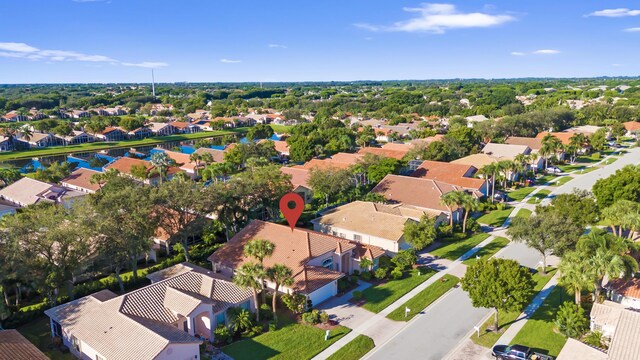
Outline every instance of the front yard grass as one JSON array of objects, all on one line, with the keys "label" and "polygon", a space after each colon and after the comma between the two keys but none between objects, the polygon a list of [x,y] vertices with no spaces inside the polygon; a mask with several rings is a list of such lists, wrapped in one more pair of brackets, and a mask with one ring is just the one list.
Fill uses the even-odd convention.
[{"label": "front yard grass", "polygon": [[619,159],[615,157],[610,157],[612,158],[609,158],[603,162],[603,165],[608,165],[613,163]]},{"label": "front yard grass", "polygon": [[518,217],[527,219],[528,218],[531,216],[532,212],[531,210],[525,208],[521,208],[516,214],[515,216]]},{"label": "front yard grass", "polygon": [[550,174],[545,174],[536,180],[536,183],[539,185],[543,185],[549,182],[558,177],[558,175]]},{"label": "front yard grass", "polygon": [[583,164],[574,163],[574,164],[563,165],[559,165],[557,166],[561,171],[565,173],[570,172],[576,170],[580,170],[585,168],[586,166]]},{"label": "front yard grass", "polygon": [[480,217],[476,219],[478,223],[492,226],[496,227],[497,226],[502,226],[511,213],[514,208],[510,208],[506,209],[500,210],[495,210]]},{"label": "front yard grass", "polygon": [[442,246],[430,252],[431,255],[441,258],[452,260],[456,260],[468,251],[473,248],[481,242],[489,237],[489,234],[485,233],[480,233],[464,239],[454,240],[450,242],[444,242]]},{"label": "front yard grass", "polygon": [[[463,264],[470,265],[477,261],[478,257],[482,259],[491,257],[497,252],[508,244],[509,240],[503,237],[497,237],[488,244],[482,248],[471,257],[463,262]],[[526,209],[521,209],[518,214],[524,210]]]},{"label": "front yard grass", "polygon": [[548,355],[556,357],[559,353],[567,340],[565,336],[555,331],[556,326],[554,323],[558,307],[565,301],[572,301],[573,297],[568,295],[565,288],[557,285],[552,291],[544,302],[531,317],[512,341],[512,344],[519,344],[542,350],[541,352],[548,352]]},{"label": "front yard grass", "polygon": [[269,359],[292,360],[307,360],[312,358],[348,333],[351,330],[342,326],[338,326],[332,330],[328,341],[324,341],[325,330],[313,326],[298,324],[289,324],[278,330],[267,332],[252,338],[236,342],[222,348],[222,351],[226,354],[237,360],[252,360]]},{"label": "front yard grass", "polygon": [[[421,312],[441,296],[455,286],[459,282],[459,278],[448,274],[445,274],[442,278],[427,287],[400,307],[391,312],[387,317],[392,320],[399,321],[409,321],[416,315]],[[405,318],[405,308],[411,309]]]},{"label": "front yard grass", "polygon": [[[475,333],[471,336],[471,340],[475,343],[486,348],[491,348],[515,320],[517,319],[521,312],[509,312],[499,311],[499,322],[500,330],[499,332],[491,331],[487,331],[487,328],[492,327],[494,322],[494,315],[492,314],[490,318],[480,327],[480,337]],[[539,272],[533,275],[533,279],[535,283],[534,290],[534,294],[531,296],[530,301],[538,294],[554,274],[556,269],[548,270],[546,277],[542,275]]]},{"label": "front yard grass", "polygon": [[574,179],[570,176],[564,176],[557,181],[553,183],[552,182],[552,186],[561,186]]},{"label": "front yard grass", "polygon": [[417,286],[428,279],[436,273],[436,271],[425,267],[420,267],[406,272],[403,278],[396,280],[389,280],[384,283],[367,288],[363,292],[363,297],[366,301],[362,307],[376,314],[397,300]]},{"label": "front yard grass", "polygon": [[534,187],[523,187],[521,188],[507,193],[508,197],[515,201],[521,201],[532,192],[537,188]]},{"label": "front yard grass", "polygon": [[76,358],[69,353],[64,354],[52,347],[51,329],[48,317],[43,316],[36,320],[22,326],[17,329],[20,333],[50,358],[54,360],[73,360]]},{"label": "front yard grass", "polygon": [[546,189],[542,189],[528,199],[527,203],[532,204],[536,204],[538,203],[548,196],[551,192],[551,191]]},{"label": "front yard grass", "polygon": [[371,350],[375,347],[374,341],[369,337],[365,335],[359,335],[343,347],[326,359],[331,360],[359,360]]}]

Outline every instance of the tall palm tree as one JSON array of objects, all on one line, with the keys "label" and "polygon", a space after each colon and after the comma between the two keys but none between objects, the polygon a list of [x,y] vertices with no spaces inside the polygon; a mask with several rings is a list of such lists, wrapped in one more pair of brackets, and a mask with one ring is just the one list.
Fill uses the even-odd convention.
[{"label": "tall palm tree", "polygon": [[558,268],[560,273],[559,283],[567,288],[570,293],[573,292],[575,296],[575,301],[578,306],[581,302],[581,290],[591,290],[594,286],[593,280],[595,275],[589,263],[582,254],[575,252],[567,252],[562,258]]},{"label": "tall palm tree", "polygon": [[539,157],[539,154],[536,152],[528,155],[528,157],[529,163],[535,175],[537,168],[537,166],[535,165]]},{"label": "tall palm tree", "polygon": [[[265,274],[264,268],[260,264],[254,263],[244,263],[241,267],[237,269],[232,281],[237,285],[242,287],[251,289],[256,307],[259,308],[258,303],[258,291],[264,289],[260,280],[264,278]],[[256,311],[256,321],[260,322],[259,311]]]},{"label": "tall palm tree", "polygon": [[586,139],[585,135],[581,133],[576,133],[570,138],[570,142],[569,147],[572,151],[572,158],[571,162],[573,163],[576,159],[578,150],[582,148],[585,145]]},{"label": "tall palm tree", "polygon": [[274,292],[272,300],[272,309],[274,318],[277,318],[276,310],[277,302],[277,296],[280,286],[291,286],[294,281],[292,276],[293,272],[290,268],[285,265],[281,264],[276,264],[272,267],[266,270],[268,279],[274,283]]},{"label": "tall palm tree", "polygon": [[441,196],[441,202],[449,211],[449,216],[450,220],[449,225],[453,228],[453,206],[460,207],[462,203],[462,200],[460,195],[460,191],[451,191],[446,193]]},{"label": "tall palm tree", "polygon": [[562,148],[562,142],[556,137],[549,133],[544,136],[542,142],[542,146],[539,152],[541,155],[545,157],[545,170],[548,166],[549,156],[555,154],[558,150]]},{"label": "tall palm tree", "polygon": [[509,177],[509,171],[510,173],[512,166],[513,168],[513,161],[509,160],[503,160],[496,163],[498,170],[504,177],[503,184],[503,188],[506,188]]},{"label": "tall palm tree", "polygon": [[150,163],[154,166],[154,172],[158,173],[160,177],[160,185],[163,181],[167,175],[168,168],[174,164],[174,161],[163,151],[151,154]]},{"label": "tall palm tree", "polygon": [[[244,247],[244,254],[247,256],[252,257],[259,261],[260,266],[263,267],[264,258],[268,257],[272,255],[275,248],[275,244],[267,240],[259,239],[253,239],[247,243]],[[262,302],[264,303],[266,300],[266,295],[264,291],[262,293]],[[260,279],[262,284],[264,284],[264,274]]]},{"label": "tall palm tree", "polygon": [[468,193],[464,192],[464,195],[461,195],[462,205],[464,209],[463,228],[463,233],[466,233],[466,228],[468,216],[471,211],[475,211],[479,209],[480,204],[475,197]]},{"label": "tall palm tree", "polygon": [[602,214],[605,220],[609,221],[612,232],[618,236],[622,236],[625,229],[630,229],[636,222],[637,217],[639,217],[640,209],[640,205],[635,202],[627,200],[618,200],[612,205],[602,210]]},{"label": "tall palm tree", "polygon": [[491,186],[492,190],[490,195],[488,191],[487,190],[487,195],[490,196],[492,204],[494,202],[495,190],[495,178],[499,171],[495,163],[491,163],[493,164],[488,164],[479,169],[478,173],[484,175],[487,180],[487,187],[490,182],[491,182]]},{"label": "tall palm tree", "polygon": [[603,288],[603,283],[605,276],[609,278],[617,278],[625,272],[625,265],[621,256],[605,249],[598,249],[592,257],[587,260],[594,273],[595,283],[594,281],[595,295],[596,300],[600,299]]}]

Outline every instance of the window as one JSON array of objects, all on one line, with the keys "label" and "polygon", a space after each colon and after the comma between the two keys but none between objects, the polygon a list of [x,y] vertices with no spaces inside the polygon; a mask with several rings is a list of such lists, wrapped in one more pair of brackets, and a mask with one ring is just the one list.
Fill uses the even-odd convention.
[{"label": "window", "polygon": [[322,265],[323,267],[331,269],[333,265],[333,258],[331,257],[324,260],[323,259]]},{"label": "window", "polygon": [[355,234],[354,235],[354,239],[352,240],[359,242],[363,241],[362,240],[362,239],[361,235]]},{"label": "window", "polygon": [[219,325],[226,325],[226,320],[225,313],[223,312],[216,315],[216,326]]},{"label": "window", "polygon": [[53,330],[54,336],[58,336],[60,337],[62,336],[62,332],[61,325],[58,323],[54,321],[53,322]]},{"label": "window", "polygon": [[80,341],[74,336],[72,336],[71,340],[73,348],[78,352],[80,352]]}]

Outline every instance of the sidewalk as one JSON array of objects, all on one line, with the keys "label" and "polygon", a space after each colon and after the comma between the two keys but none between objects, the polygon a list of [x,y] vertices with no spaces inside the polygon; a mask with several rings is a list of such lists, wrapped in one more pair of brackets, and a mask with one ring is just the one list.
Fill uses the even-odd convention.
[{"label": "sidewalk", "polygon": [[[342,295],[341,300],[334,303],[332,308],[327,308],[323,307],[330,315],[344,314],[346,308],[355,316],[349,320],[353,323],[360,324],[356,327],[352,328],[352,331],[330,346],[322,352],[312,359],[317,360],[322,360],[326,359],[359,335],[364,334],[374,339],[374,343],[378,346],[391,338],[401,329],[406,326],[409,322],[397,322],[386,318],[387,315],[401,306],[420,292],[443,277],[445,274],[449,274],[462,264],[462,262],[470,257],[493,240],[496,237],[492,235],[483,241],[454,261],[445,269],[436,273],[430,278],[422,283],[378,313],[375,314],[363,309],[359,308],[348,303],[349,297]],[[366,320],[361,319],[366,315]],[[443,266],[439,262],[438,267]]]}]

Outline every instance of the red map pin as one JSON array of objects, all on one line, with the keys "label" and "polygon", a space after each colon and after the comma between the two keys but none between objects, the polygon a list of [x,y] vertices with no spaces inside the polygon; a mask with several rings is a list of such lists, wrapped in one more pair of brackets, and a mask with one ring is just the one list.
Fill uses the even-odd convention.
[{"label": "red map pin", "polygon": [[285,218],[290,226],[292,232],[304,209],[304,201],[301,196],[296,193],[291,192],[286,194],[280,199],[279,206],[282,213]]}]

